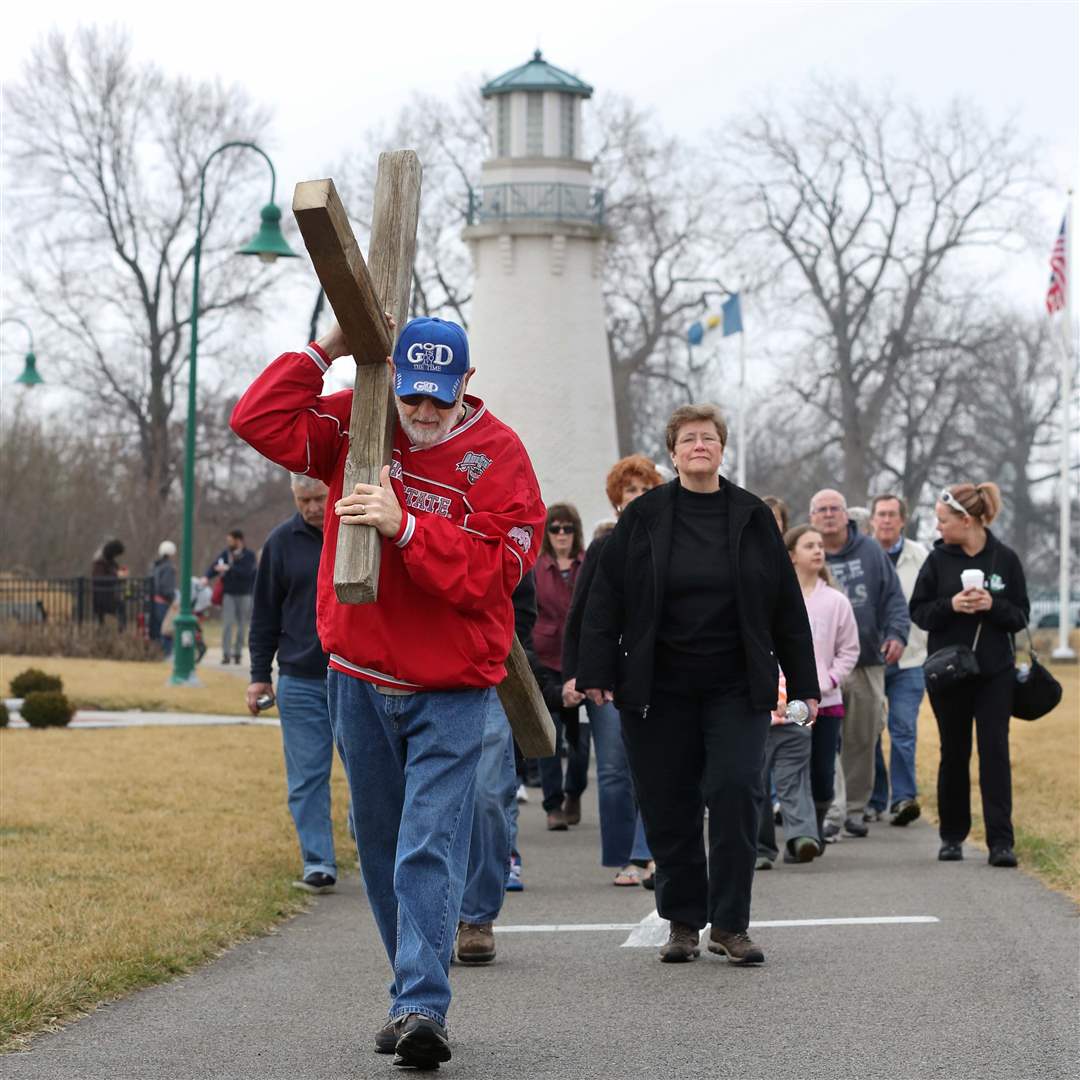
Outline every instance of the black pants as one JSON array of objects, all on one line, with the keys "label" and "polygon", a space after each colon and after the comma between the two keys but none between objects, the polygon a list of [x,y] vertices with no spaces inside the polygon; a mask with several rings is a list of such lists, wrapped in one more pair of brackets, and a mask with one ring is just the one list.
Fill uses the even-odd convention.
[{"label": "black pants", "polygon": [[819,716],[812,730],[811,769],[811,779],[812,797],[816,806],[827,808],[833,801],[835,793],[835,765],[843,722],[843,717],[823,717]]},{"label": "black pants", "polygon": [[938,802],[941,840],[948,842],[961,842],[967,837],[971,826],[970,791],[970,765],[973,717],[979,758],[979,780],[987,842],[990,847],[1013,846],[1011,775],[1009,747],[1009,728],[1015,673],[1011,666],[999,674],[971,679],[948,691],[929,694],[940,734],[941,754],[938,776]]},{"label": "black pants", "polygon": [[[763,768],[769,713],[754,711],[745,697],[703,693],[690,696],[667,694],[654,700],[645,718],[639,712],[621,712],[623,734],[648,842],[656,862],[656,909],[663,918],[701,928],[708,922],[723,931],[744,931],[748,926],[757,841],[759,801],[763,798]],[[709,806],[708,861],[703,840],[704,806]]]}]

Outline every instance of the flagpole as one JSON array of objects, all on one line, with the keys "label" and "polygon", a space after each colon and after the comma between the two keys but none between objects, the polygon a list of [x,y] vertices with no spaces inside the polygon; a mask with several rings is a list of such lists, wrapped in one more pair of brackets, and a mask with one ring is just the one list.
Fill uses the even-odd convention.
[{"label": "flagpole", "polygon": [[1065,265],[1066,269],[1065,296],[1062,324],[1061,415],[1060,473],[1059,601],[1058,644],[1051,654],[1055,660],[1075,661],[1077,657],[1069,642],[1070,631],[1072,627],[1071,608],[1071,445],[1073,348],[1072,279],[1076,270],[1073,260],[1073,190],[1069,189],[1066,214]]},{"label": "flagpole", "polygon": [[739,334],[739,397],[736,440],[737,446],[737,483],[739,487],[746,489],[747,456],[746,435],[746,417],[747,407],[745,345],[746,334],[743,326]]}]

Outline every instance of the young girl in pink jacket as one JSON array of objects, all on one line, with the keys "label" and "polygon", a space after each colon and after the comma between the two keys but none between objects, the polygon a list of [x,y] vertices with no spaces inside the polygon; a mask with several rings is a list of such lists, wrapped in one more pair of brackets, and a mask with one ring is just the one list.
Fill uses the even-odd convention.
[{"label": "young girl in pink jacket", "polygon": [[[766,777],[771,769],[781,809],[785,840],[784,863],[808,862],[825,851],[822,823],[833,798],[835,759],[844,711],[840,687],[857,662],[860,650],[854,612],[845,594],[833,584],[826,567],[822,535],[806,524],[785,532],[785,541],[801,585],[812,631],[820,691],[818,718],[812,729],[785,722],[783,692],[768,738],[766,752]],[[771,812],[763,805],[758,850],[757,869],[770,868],[778,854]]]}]

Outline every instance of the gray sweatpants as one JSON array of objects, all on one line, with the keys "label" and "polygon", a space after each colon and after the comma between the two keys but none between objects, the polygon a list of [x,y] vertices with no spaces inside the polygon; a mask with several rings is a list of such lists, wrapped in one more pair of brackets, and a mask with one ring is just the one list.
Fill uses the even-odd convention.
[{"label": "gray sweatpants", "polygon": [[[785,843],[800,837],[817,838],[818,832],[810,781],[811,729],[793,724],[771,725],[767,736],[764,772],[766,782],[763,787],[764,794],[760,810],[763,824],[767,826],[772,825],[772,810],[767,779],[771,769],[781,809]],[[778,854],[774,831],[766,827],[759,830],[758,854],[775,861]]]},{"label": "gray sweatpants", "polygon": [[246,642],[253,603],[253,595],[235,595],[226,593],[222,600],[222,650],[223,656],[239,660]]}]

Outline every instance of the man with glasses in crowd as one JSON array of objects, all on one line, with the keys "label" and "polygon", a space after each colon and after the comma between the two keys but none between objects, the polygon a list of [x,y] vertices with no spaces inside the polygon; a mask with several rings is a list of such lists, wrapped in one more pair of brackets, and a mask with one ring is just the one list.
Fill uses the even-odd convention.
[{"label": "man with glasses in crowd", "polygon": [[[260,375],[237,404],[231,422],[234,431],[270,460],[327,483],[334,510],[327,518],[317,592],[317,632],[329,656],[328,697],[331,723],[349,783],[353,821],[367,895],[392,968],[389,1015],[374,1039],[377,1053],[397,1053],[397,1064],[429,1070],[451,1057],[445,1021],[450,999],[449,967],[465,883],[483,734],[512,643],[514,616],[511,594],[534,563],[546,514],[531,463],[517,435],[465,391],[473,375],[465,330],[450,321],[422,318],[409,321],[398,337],[390,364],[397,414],[391,460],[375,483],[343,489],[353,391],[322,396],[323,377],[332,362],[352,351],[338,325],[299,352],[285,352]],[[375,528],[382,538],[378,601],[369,605],[338,603],[332,582],[340,528]]]},{"label": "man with glasses in crowd", "polygon": [[[868,827],[862,816],[872,793],[876,742],[885,722],[885,666],[895,664],[902,656],[910,628],[910,615],[897,573],[887,554],[876,540],[860,533],[848,515],[845,497],[834,489],[825,489],[812,496],[809,511],[810,522],[823,538],[827,564],[853,606],[859,631],[860,659],[843,686],[844,715],[841,739],[841,759],[846,797],[843,830],[848,836],[868,836]],[[825,825],[827,833],[836,826]]]}]

